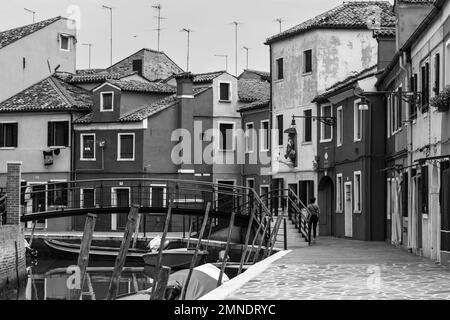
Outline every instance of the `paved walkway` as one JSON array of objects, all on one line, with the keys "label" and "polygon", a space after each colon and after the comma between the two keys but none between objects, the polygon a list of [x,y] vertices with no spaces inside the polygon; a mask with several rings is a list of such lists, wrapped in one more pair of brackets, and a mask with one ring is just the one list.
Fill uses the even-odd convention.
[{"label": "paved walkway", "polygon": [[309,247],[288,248],[293,251],[275,262],[267,269],[230,295],[225,299],[280,299],[284,300],[295,299],[304,299],[308,300],[323,299],[329,300],[344,299],[450,299],[450,269],[440,266],[429,260],[412,255],[405,251],[380,243],[366,242],[332,238],[319,238],[316,245]]}]

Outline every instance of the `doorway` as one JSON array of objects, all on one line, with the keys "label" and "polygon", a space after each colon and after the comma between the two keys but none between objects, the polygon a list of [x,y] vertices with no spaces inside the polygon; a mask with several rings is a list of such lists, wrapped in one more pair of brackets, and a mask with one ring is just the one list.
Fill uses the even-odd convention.
[{"label": "doorway", "polygon": [[321,179],[319,184],[318,199],[318,204],[320,208],[319,225],[319,230],[320,234],[324,235],[331,236],[335,235],[335,226],[333,218],[334,218],[333,211],[334,213],[334,187],[333,182],[331,178],[326,176]]},{"label": "doorway", "polygon": [[352,238],[352,186],[351,182],[346,182],[345,185],[345,215],[345,237]]},{"label": "doorway", "polygon": [[[130,188],[128,187],[126,188],[112,188],[112,207],[125,208],[130,208]],[[127,222],[128,216],[128,211],[122,213],[118,215],[113,213],[112,222],[112,230],[124,230]]]}]

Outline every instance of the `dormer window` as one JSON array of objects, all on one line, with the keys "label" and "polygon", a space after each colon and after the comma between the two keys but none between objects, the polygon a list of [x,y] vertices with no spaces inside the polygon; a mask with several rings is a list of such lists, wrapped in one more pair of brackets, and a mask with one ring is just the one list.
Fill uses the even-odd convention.
[{"label": "dormer window", "polygon": [[100,111],[103,112],[112,112],[113,110],[113,103],[114,93],[112,92],[102,92],[100,95]]},{"label": "dormer window", "polygon": [[231,100],[231,83],[227,82],[220,82],[219,85],[219,98],[221,102],[230,102]]},{"label": "dormer window", "polygon": [[138,75],[142,76],[143,72],[143,66],[142,59],[136,59],[138,60],[133,60],[132,64],[132,68],[133,72],[137,72],[138,74]]},{"label": "dormer window", "polygon": [[60,50],[65,51],[70,51],[70,36],[61,34],[60,37]]}]

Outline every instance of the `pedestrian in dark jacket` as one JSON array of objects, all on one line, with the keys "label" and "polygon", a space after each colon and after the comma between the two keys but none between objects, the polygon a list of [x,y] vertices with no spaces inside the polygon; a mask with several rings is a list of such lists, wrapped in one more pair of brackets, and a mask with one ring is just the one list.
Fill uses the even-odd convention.
[{"label": "pedestrian in dark jacket", "polygon": [[316,233],[317,225],[319,221],[319,217],[320,211],[319,206],[315,203],[317,199],[313,197],[310,199],[310,203],[307,208],[308,214],[307,218],[308,226],[308,236],[309,246],[311,243],[311,228],[313,231],[313,243],[315,243],[316,237]]}]

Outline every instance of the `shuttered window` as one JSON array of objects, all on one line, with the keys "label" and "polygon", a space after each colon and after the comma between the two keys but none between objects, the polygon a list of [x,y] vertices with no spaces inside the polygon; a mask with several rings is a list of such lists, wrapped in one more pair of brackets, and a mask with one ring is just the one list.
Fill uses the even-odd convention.
[{"label": "shuttered window", "polygon": [[134,160],[135,143],[135,139],[134,134],[119,134],[118,149],[118,153],[119,155],[118,160]]},{"label": "shuttered window", "polygon": [[308,73],[312,72],[312,50],[308,50],[304,51],[304,73]]},{"label": "shuttered window", "polygon": [[283,121],[283,115],[279,115],[277,116],[277,120],[278,138],[278,144],[279,146],[283,145],[284,132]]},{"label": "shuttered window", "polygon": [[[417,74],[415,74],[411,77],[410,81],[411,81],[410,85],[412,93],[413,92],[417,92],[418,90],[418,78]],[[417,114],[416,105],[415,103],[410,103],[409,106],[409,116],[411,120],[413,120],[417,118]]]},{"label": "shuttered window", "polygon": [[436,96],[437,94],[438,96],[440,89],[440,55],[439,53],[435,55],[435,62],[434,66],[435,74],[435,82],[433,90]]},{"label": "shuttered window", "polygon": [[422,74],[421,80],[422,88],[421,86],[422,98],[422,112],[424,113],[428,111],[429,103],[429,64],[428,62],[421,68]]},{"label": "shuttered window", "polygon": [[284,79],[284,65],[283,58],[280,58],[276,60],[277,72],[277,79],[279,80]]},{"label": "shuttered window", "polygon": [[304,142],[311,142],[312,140],[312,110],[305,110],[304,113]]},{"label": "shuttered window", "polygon": [[220,101],[229,101],[231,100],[231,96],[230,83],[221,82],[219,86],[220,94]]},{"label": "shuttered window", "polygon": [[429,195],[428,186],[428,166],[422,166],[421,171],[421,205],[422,213],[424,214],[428,214],[428,193]]},{"label": "shuttered window", "polygon": [[48,122],[48,146],[51,147],[68,147],[69,145],[69,122],[67,121],[59,121],[55,122]]},{"label": "shuttered window", "polygon": [[17,148],[18,144],[18,123],[0,123],[0,148]]}]

